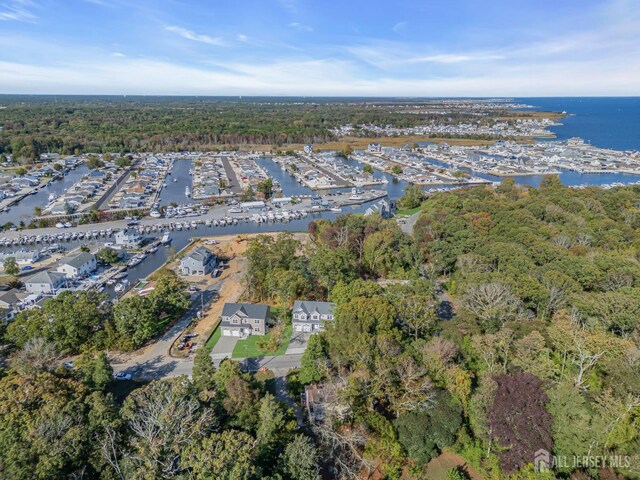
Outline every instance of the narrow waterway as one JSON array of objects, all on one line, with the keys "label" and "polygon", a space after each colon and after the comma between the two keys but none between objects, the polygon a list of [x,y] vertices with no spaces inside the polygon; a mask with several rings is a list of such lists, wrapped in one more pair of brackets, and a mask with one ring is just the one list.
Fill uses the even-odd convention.
[{"label": "narrow waterway", "polygon": [[187,158],[175,160],[172,165],[171,174],[166,177],[167,186],[162,189],[159,199],[160,205],[165,206],[172,204],[172,203],[179,204],[191,203],[193,201],[184,194],[187,187],[193,192],[192,177],[189,172],[192,168],[192,160]]},{"label": "narrow waterway", "polygon": [[48,198],[51,193],[55,193],[58,196],[62,195],[65,191],[89,172],[89,168],[85,165],[81,165],[76,168],[68,172],[65,176],[60,179],[50,182],[45,188],[39,189],[37,193],[29,195],[16,204],[10,207],[10,211],[0,213],[0,225],[4,225],[9,222],[19,225],[21,220],[27,225],[34,216],[34,208],[39,207],[44,208],[49,202]]}]

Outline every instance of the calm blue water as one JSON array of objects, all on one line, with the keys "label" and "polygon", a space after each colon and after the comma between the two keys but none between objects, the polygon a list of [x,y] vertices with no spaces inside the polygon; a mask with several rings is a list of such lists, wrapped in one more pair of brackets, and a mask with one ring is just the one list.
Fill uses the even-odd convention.
[{"label": "calm blue water", "polygon": [[516,101],[535,106],[537,110],[565,111],[572,115],[559,121],[564,125],[550,128],[556,135],[558,140],[565,140],[572,137],[580,137],[591,142],[595,146],[620,150],[640,150],[640,97],[559,97],[555,98],[518,98]]}]

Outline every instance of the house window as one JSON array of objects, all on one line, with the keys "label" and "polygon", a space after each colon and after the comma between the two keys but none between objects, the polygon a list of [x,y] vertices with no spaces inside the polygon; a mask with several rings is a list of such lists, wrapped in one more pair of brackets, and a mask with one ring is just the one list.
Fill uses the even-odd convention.
[{"label": "house window", "polygon": [[254,327],[253,330],[256,333],[260,333],[260,328],[258,327]]},{"label": "house window", "polygon": [[254,319],[254,324],[258,324],[260,323],[260,319]]},{"label": "house window", "polygon": [[232,320],[232,324],[239,324],[239,319],[237,318],[233,318]]}]

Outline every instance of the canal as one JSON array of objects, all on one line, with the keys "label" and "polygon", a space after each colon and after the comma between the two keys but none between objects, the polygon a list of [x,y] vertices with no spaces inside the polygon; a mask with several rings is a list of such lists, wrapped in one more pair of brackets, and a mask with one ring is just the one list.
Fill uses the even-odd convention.
[{"label": "canal", "polygon": [[89,172],[89,168],[83,164],[71,170],[63,178],[50,182],[45,188],[39,189],[34,195],[29,195],[16,204],[10,207],[10,211],[0,213],[0,225],[4,225],[9,222],[19,225],[21,220],[27,225],[34,216],[34,207],[44,208],[49,202],[48,198],[51,193],[55,193],[58,196],[62,195],[65,191]]}]

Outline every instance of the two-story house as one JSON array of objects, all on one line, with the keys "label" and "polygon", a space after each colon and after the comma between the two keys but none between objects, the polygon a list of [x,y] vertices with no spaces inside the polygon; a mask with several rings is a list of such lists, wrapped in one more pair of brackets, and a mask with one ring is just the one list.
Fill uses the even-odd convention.
[{"label": "two-story house", "polygon": [[30,277],[25,280],[25,284],[27,292],[35,294],[56,295],[59,289],[65,287],[67,283],[65,274],[51,271],[47,271],[45,270]]},{"label": "two-story house", "polygon": [[130,231],[125,229],[120,231],[116,232],[115,237],[116,244],[123,246],[127,248],[135,248],[139,247],[142,241],[142,237],[136,232],[132,230]]},{"label": "two-story house", "polygon": [[67,256],[61,259],[56,270],[57,272],[64,273],[67,278],[79,278],[91,274],[96,270],[97,266],[96,255],[86,252],[82,252]]},{"label": "two-story house", "polygon": [[292,322],[293,330],[297,332],[317,332],[323,330],[325,321],[334,321],[335,304],[330,302],[304,301],[299,300],[294,302],[292,317]]},{"label": "two-story house", "polygon": [[203,247],[199,247],[191,252],[182,259],[180,263],[180,272],[184,275],[207,275],[217,266],[217,256],[207,249]]},{"label": "two-story house", "polygon": [[222,330],[222,336],[246,337],[250,335],[265,335],[267,330],[267,322],[271,308],[267,305],[259,304],[235,303],[226,303],[223,308],[220,327]]}]

